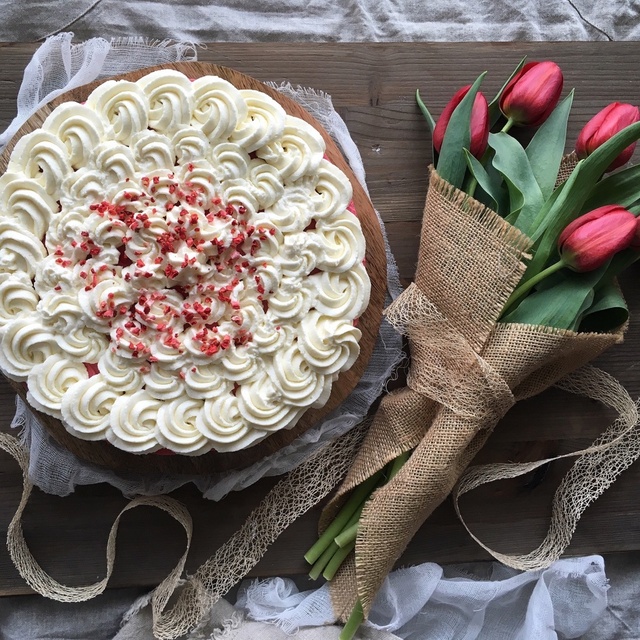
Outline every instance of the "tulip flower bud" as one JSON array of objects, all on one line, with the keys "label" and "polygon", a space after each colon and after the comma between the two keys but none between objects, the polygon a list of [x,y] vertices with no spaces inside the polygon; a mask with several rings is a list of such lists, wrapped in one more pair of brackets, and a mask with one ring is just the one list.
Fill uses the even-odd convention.
[{"label": "tulip flower bud", "polygon": [[617,253],[629,247],[633,241],[637,228],[637,221],[634,215],[625,209],[616,205],[606,205],[590,212],[576,219],[565,228],[558,240],[558,248],[563,264],[575,271],[581,272],[595,270],[604,264]]},{"label": "tulip flower bud", "polygon": [[[483,155],[487,147],[489,131],[489,121],[488,104],[486,99],[482,92],[477,92],[472,109],[470,124],[471,141],[469,152],[478,159]],[[435,149],[439,153],[441,149],[446,130],[454,110],[460,103],[471,87],[471,84],[459,89],[446,106],[437,122],[433,132],[433,144]]]},{"label": "tulip flower bud", "polygon": [[557,104],[563,88],[563,75],[558,65],[550,61],[526,63],[509,82],[502,93],[499,103],[502,113],[510,120],[517,124],[529,126],[537,126],[546,120]]},{"label": "tulip flower bud", "polygon": [[[584,127],[578,137],[576,144],[576,151],[579,158],[585,158],[616,134],[628,126],[640,121],[640,109],[630,104],[614,102],[606,107],[593,117]],[[612,162],[606,171],[611,171],[627,163],[633,154],[636,144],[635,142],[629,146]]]}]

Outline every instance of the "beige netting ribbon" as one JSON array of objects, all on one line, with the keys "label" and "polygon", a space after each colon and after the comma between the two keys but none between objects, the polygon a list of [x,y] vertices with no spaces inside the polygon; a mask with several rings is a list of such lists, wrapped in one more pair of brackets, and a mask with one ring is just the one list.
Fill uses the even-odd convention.
[{"label": "beige netting ribbon", "polygon": [[[23,473],[23,491],[21,500],[7,531],[7,544],[11,558],[20,575],[33,590],[46,597],[65,602],[78,602],[90,599],[104,592],[113,570],[116,551],[116,540],[120,520],[127,511],[140,506],[150,506],[163,510],[181,524],[186,534],[186,549],[176,566],[155,590],[151,599],[154,635],[161,640],[172,640],[192,630],[209,610],[211,606],[256,565],[272,542],[301,515],[314,506],[328,494],[342,477],[352,462],[367,426],[363,423],[317,452],[277,483],[234,535],[185,582],[182,578],[192,536],[192,520],[186,508],[176,500],[166,496],[156,497],[138,497],[129,502],[117,517],[109,533],[106,552],[107,566],[105,578],[94,584],[80,587],[69,587],[59,583],[43,570],[31,553],[23,535],[21,520],[33,488],[28,476],[29,454],[14,437],[0,432],[0,448],[10,454],[19,464]],[[171,609],[165,611],[168,601],[175,592],[177,599]]]},{"label": "beige netting ribbon", "polygon": [[[455,488],[452,495],[457,515],[473,539],[496,559],[509,566],[521,570],[530,570],[543,568],[558,560],[569,544],[582,514],[640,455],[640,437],[638,404],[634,402],[622,385],[606,372],[590,366],[586,366],[561,380],[555,386],[578,395],[598,401],[614,410],[619,415],[611,426],[588,448],[570,453],[533,462],[479,465],[469,468]],[[479,540],[471,531],[465,522],[460,511],[459,498],[466,493],[482,485],[499,480],[513,478],[524,475],[551,462],[572,457],[578,458],[557,489],[553,499],[551,521],[547,535],[538,548],[525,555],[509,555],[494,551]]]},{"label": "beige netting ribbon", "polygon": [[[384,398],[351,470],[324,512],[321,525],[325,527],[347,495],[356,486],[402,452],[413,452],[398,474],[373,494],[361,514],[353,560],[337,575],[331,587],[336,613],[345,618],[358,598],[367,614],[382,582],[420,526],[453,489],[498,422],[515,401],[538,394],[597,357],[604,350],[622,339],[622,331],[609,334],[582,334],[541,326],[498,323],[503,307],[522,276],[531,241],[489,209],[444,181],[432,170],[424,213],[415,283],[386,310],[388,320],[410,339],[411,367],[406,387]],[[471,475],[461,488],[467,492],[479,478]],[[559,546],[572,532],[555,539],[554,548]],[[555,527],[575,527],[557,518]]]}]

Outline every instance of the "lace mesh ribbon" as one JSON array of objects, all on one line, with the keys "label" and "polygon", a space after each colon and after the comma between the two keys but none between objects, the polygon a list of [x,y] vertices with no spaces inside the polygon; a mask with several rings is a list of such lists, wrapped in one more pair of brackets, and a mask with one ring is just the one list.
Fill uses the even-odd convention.
[{"label": "lace mesh ribbon", "polygon": [[[117,532],[121,518],[128,511],[139,506],[150,506],[163,510],[181,524],[186,534],[186,549],[176,566],[154,591],[151,602],[152,606],[154,635],[161,640],[173,640],[195,628],[214,603],[255,566],[270,545],[288,526],[327,495],[335,486],[352,462],[367,427],[363,423],[323,448],[277,483],[234,535],[186,581],[181,580],[191,540],[192,520],[184,505],[170,497],[138,497],[128,503],[117,517],[109,534],[106,553],[107,565],[105,578],[92,585],[77,587],[63,586],[43,570],[29,550],[23,534],[21,520],[33,487],[28,476],[29,454],[12,435],[0,433],[0,448],[10,454],[19,464],[23,473],[23,492],[21,500],[7,531],[7,544],[11,558],[20,575],[34,591],[48,598],[65,602],[76,602],[88,600],[104,592],[112,572],[115,560]],[[176,603],[165,612],[168,601],[179,588]]]},{"label": "lace mesh ribbon", "polygon": [[[498,323],[501,310],[523,274],[530,241],[495,213],[447,183],[432,171],[423,220],[416,282],[386,310],[387,319],[409,338],[412,359],[407,387],[384,397],[351,470],[323,514],[321,529],[331,519],[349,491],[402,452],[414,450],[409,459],[392,481],[378,489],[367,503],[360,518],[354,557],[337,575],[332,587],[333,606],[343,619],[359,598],[366,613],[385,577],[422,523],[452,490],[501,417],[515,401],[538,394],[598,356],[606,348],[622,339],[622,333],[582,334],[540,326]],[[570,489],[559,490],[558,500],[572,503],[570,520],[563,520],[564,508],[560,506],[550,533],[551,541],[525,561],[494,553],[500,560],[518,568],[541,568],[557,558],[569,542],[583,503],[593,500],[593,491],[584,499],[573,495],[587,486],[589,473],[583,464],[580,483],[569,483]],[[634,404],[621,387],[608,386],[627,430],[638,422]],[[458,487],[456,496],[496,477],[492,467],[470,472]],[[591,374],[599,390],[603,378]],[[610,468],[606,477],[611,480],[618,468]]]}]

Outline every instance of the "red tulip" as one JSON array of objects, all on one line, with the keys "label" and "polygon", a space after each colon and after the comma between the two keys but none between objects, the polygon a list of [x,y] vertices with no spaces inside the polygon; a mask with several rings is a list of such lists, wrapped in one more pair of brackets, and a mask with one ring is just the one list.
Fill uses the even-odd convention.
[{"label": "red tulip", "polygon": [[[481,92],[477,92],[472,109],[470,124],[471,139],[469,152],[474,156],[479,159],[484,153],[487,147],[489,131],[489,117],[487,100]],[[436,150],[439,153],[441,149],[447,127],[451,118],[453,112],[460,103],[469,90],[472,85],[467,85],[459,90],[447,104],[437,122],[433,132],[433,143]]]},{"label": "red tulip", "polygon": [[633,241],[637,226],[637,221],[634,215],[625,209],[617,205],[606,205],[592,211],[576,219],[565,228],[558,240],[558,248],[563,264],[575,271],[581,272],[595,270],[601,266],[617,253],[629,247]]},{"label": "red tulip", "polygon": [[[628,126],[640,121],[640,109],[630,104],[614,102],[606,107],[593,117],[584,127],[578,137],[576,144],[576,151],[579,158],[585,158],[616,134]],[[635,150],[636,143],[634,142],[620,153],[618,157],[612,162],[606,171],[611,171],[627,163]]]},{"label": "red tulip", "polygon": [[511,80],[505,88],[500,98],[499,104],[502,113],[516,124],[531,126],[537,126],[546,120],[557,104],[563,87],[563,75],[558,65],[550,61],[527,63]]}]

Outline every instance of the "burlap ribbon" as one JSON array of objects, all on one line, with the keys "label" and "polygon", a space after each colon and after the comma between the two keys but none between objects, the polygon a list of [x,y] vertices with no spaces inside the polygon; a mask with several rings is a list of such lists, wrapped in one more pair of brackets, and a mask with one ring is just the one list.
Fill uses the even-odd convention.
[{"label": "burlap ribbon", "polygon": [[539,326],[497,323],[499,315],[525,269],[529,239],[493,212],[443,180],[432,170],[424,213],[416,281],[387,311],[387,318],[409,338],[412,361],[407,387],[385,396],[351,470],[323,514],[321,528],[333,517],[347,493],[402,452],[414,451],[395,479],[375,492],[362,512],[355,548],[355,561],[346,564],[333,582],[332,594],[336,611],[344,617],[359,597],[366,613],[388,572],[425,519],[447,497],[496,424],[515,401],[535,395],[588,362],[622,338],[622,331],[609,334],[581,334]]}]

